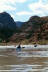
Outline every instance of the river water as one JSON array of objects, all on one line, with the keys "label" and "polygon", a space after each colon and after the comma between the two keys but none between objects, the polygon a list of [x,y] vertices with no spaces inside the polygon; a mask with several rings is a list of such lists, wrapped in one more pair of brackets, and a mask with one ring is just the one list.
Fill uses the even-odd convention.
[{"label": "river water", "polygon": [[46,49],[47,48],[41,49],[38,50],[36,47],[36,49],[32,50],[34,49],[27,50],[29,49],[22,49],[22,51],[20,52],[16,52],[16,50],[8,50],[0,51],[0,72],[48,72],[48,48]]}]

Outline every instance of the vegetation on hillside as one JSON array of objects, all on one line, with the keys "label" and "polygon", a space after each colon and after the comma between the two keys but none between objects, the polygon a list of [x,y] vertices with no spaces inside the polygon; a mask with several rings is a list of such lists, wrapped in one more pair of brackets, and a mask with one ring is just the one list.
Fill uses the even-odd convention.
[{"label": "vegetation on hillside", "polygon": [[26,22],[23,23],[23,25],[20,21],[18,24],[20,23],[22,25],[19,27],[17,26],[15,21],[13,19],[8,13],[4,12],[2,13],[0,13],[0,43],[7,42],[20,43],[21,42],[23,44],[32,44],[36,43],[41,44],[48,44],[48,16],[44,17],[34,16],[30,17],[30,19]]}]

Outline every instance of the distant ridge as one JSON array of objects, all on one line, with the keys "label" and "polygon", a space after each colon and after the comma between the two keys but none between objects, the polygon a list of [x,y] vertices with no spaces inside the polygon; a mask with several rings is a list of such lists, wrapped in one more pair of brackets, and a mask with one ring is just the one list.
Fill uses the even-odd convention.
[{"label": "distant ridge", "polygon": [[21,27],[24,23],[25,22],[16,21],[16,25],[19,27]]}]

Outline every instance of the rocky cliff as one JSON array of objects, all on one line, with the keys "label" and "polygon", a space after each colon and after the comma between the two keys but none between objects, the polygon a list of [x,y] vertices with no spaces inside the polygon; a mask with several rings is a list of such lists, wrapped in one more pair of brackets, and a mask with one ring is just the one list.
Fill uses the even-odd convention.
[{"label": "rocky cliff", "polygon": [[[0,39],[3,39],[3,41],[6,40],[4,41],[8,40],[10,42],[14,42],[18,43],[21,42],[23,44],[31,44],[29,43],[33,44],[31,43],[37,43],[42,44],[43,41],[43,44],[48,44],[48,16],[44,17],[34,16],[30,17],[28,21],[27,22],[23,22],[23,23],[20,27],[20,21],[19,24],[19,28],[17,24],[16,26],[17,21],[16,23],[13,19],[8,13],[4,12],[0,14]],[[22,22],[21,21],[21,23],[22,23]]]}]

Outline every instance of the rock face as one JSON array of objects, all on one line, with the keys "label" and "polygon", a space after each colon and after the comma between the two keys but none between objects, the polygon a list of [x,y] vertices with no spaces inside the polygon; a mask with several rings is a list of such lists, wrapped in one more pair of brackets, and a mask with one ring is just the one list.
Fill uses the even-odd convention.
[{"label": "rock face", "polygon": [[13,19],[8,13],[4,12],[2,13],[0,13],[0,39],[5,40],[7,40],[15,31],[17,27],[16,28],[16,24]]},{"label": "rock face", "polygon": [[35,42],[48,40],[48,17],[42,17],[34,16],[32,17],[26,22],[21,26],[21,31],[22,31],[19,36],[20,36],[19,38],[19,42],[21,40],[26,42],[27,40],[28,43]]},{"label": "rock face", "polygon": [[8,13],[5,12],[1,13],[0,14],[0,28],[4,29],[2,28],[6,29],[10,29],[12,30],[16,29],[16,25],[13,19]]},{"label": "rock face", "polygon": [[28,21],[24,23],[25,24],[21,26],[23,27],[21,28],[29,30],[30,29],[31,31],[31,27],[33,31],[34,31],[39,28],[40,28],[41,22],[42,22],[40,17],[36,16],[32,16],[34,17],[31,17]]},{"label": "rock face", "polygon": [[7,13],[6,12],[0,13],[0,40],[4,41],[4,39],[7,43],[8,41],[11,42],[9,41],[19,43],[20,42],[24,44],[28,44],[29,43],[41,41],[42,43],[42,41],[46,41],[47,39],[47,45],[48,43],[48,16],[44,17],[34,16],[30,17],[28,21],[26,22],[14,22],[13,18]]}]

